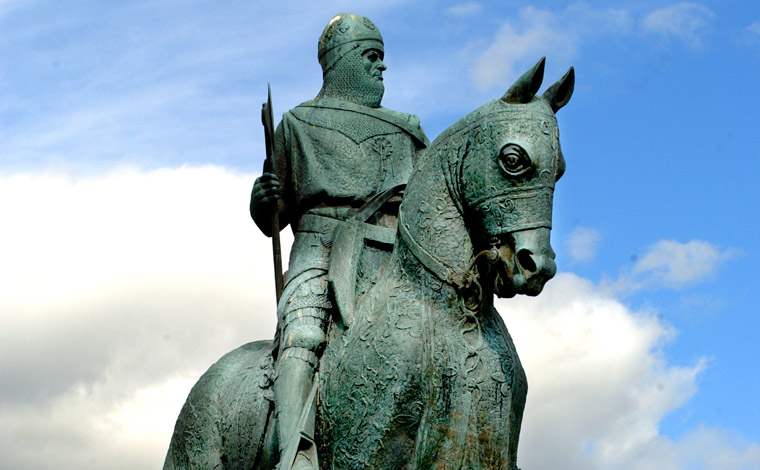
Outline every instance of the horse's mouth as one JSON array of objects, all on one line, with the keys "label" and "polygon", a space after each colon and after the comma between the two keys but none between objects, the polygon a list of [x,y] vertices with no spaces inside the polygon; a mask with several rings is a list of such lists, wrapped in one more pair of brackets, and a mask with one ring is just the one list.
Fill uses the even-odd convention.
[{"label": "horse's mouth", "polygon": [[513,281],[514,277],[513,273],[509,268],[506,263],[499,261],[496,267],[496,274],[494,278],[494,293],[500,298],[509,298],[513,297],[518,293]]},{"label": "horse's mouth", "polygon": [[510,243],[504,243],[497,247],[499,257],[493,256],[489,259],[496,273],[493,279],[493,291],[499,298],[511,298],[518,294],[533,296],[540,294],[544,286],[556,273],[556,266],[553,251],[549,250],[547,254],[537,255],[527,248],[521,248],[515,252]]}]

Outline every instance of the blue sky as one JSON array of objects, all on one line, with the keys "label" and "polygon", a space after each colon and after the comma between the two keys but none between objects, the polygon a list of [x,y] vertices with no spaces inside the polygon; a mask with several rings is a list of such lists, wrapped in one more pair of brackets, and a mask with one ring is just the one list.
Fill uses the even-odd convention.
[{"label": "blue sky", "polygon": [[[561,273],[540,298],[498,303],[527,366],[531,388],[520,454],[522,468],[589,468],[760,469],[760,386],[757,291],[760,147],[756,109],[760,101],[760,4],[753,2],[479,2],[475,1],[257,2],[149,1],[144,2],[0,1],[0,338],[2,346],[0,408],[0,468],[141,468],[160,465],[179,406],[199,374],[222,354],[248,340],[270,337],[274,327],[266,241],[247,218],[247,197],[264,156],[259,110],[271,82],[276,116],[316,94],[322,81],[315,50],[318,36],[333,13],[349,11],[370,16],[386,37],[385,107],[417,114],[431,139],[464,114],[504,92],[516,77],[545,54],[547,86],[573,64],[577,77],[574,97],[558,116],[568,169],[556,190],[553,240]],[[541,451],[541,436],[553,436],[553,451]],[[114,438],[96,445],[102,432]],[[551,403],[567,405],[553,415]]]}]

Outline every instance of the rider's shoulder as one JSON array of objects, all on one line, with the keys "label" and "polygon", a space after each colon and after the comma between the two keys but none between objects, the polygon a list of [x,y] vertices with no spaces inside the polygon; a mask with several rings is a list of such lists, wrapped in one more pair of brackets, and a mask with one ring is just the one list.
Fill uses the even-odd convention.
[{"label": "rider's shoulder", "polygon": [[412,126],[417,128],[421,128],[421,123],[420,118],[416,115],[393,110],[383,107],[377,108],[379,112],[385,113],[398,119],[403,120],[407,122]]},{"label": "rider's shoulder", "polygon": [[418,147],[426,147],[429,145],[429,141],[422,128],[420,118],[416,115],[397,111],[382,107],[379,107],[378,111],[387,115],[391,121],[396,123],[401,128],[415,139],[418,143]]}]

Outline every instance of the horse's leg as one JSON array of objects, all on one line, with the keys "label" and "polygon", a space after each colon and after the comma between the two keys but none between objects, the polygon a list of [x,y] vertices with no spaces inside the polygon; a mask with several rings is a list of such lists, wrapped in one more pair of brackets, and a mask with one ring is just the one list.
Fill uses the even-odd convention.
[{"label": "horse's leg", "polygon": [[[487,337],[497,355],[497,365],[505,376],[497,376],[496,390],[503,397],[501,401],[505,406],[499,415],[500,422],[494,424],[507,428],[508,440],[493,442],[491,446],[507,447],[507,460],[510,464],[509,468],[517,469],[517,456],[519,437],[526,400],[528,386],[526,374],[518,356],[514,343],[499,313],[492,307],[491,321],[487,324],[489,333]],[[504,382],[500,382],[503,377]]]}]

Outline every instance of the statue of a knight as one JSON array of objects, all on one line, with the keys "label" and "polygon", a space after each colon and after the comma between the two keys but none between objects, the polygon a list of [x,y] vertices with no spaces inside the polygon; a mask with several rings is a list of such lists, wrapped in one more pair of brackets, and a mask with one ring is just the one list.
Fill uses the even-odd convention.
[{"label": "statue of a knight", "polygon": [[342,317],[336,306],[335,288],[327,281],[332,252],[348,251],[335,240],[336,229],[362,211],[366,217],[370,206],[372,216],[366,220],[377,226],[395,228],[401,195],[393,191],[407,182],[418,154],[428,143],[416,117],[380,107],[384,91],[382,74],[385,69],[383,40],[378,29],[367,17],[342,13],[330,20],[319,40],[318,56],[323,72],[323,86],[317,97],[285,113],[275,132],[273,159],[274,173],[264,173],[254,184],[250,208],[253,219],[264,234],[270,237],[270,221],[275,209],[279,215],[280,228],[290,224],[295,234],[282,296],[278,306],[278,338],[275,342],[276,376],[274,387],[276,416],[278,420],[281,460],[280,469],[316,469],[314,454],[298,450],[292,462],[285,462],[284,454],[291,455],[301,439],[303,418],[309,407],[307,401],[324,347],[330,322]]}]

